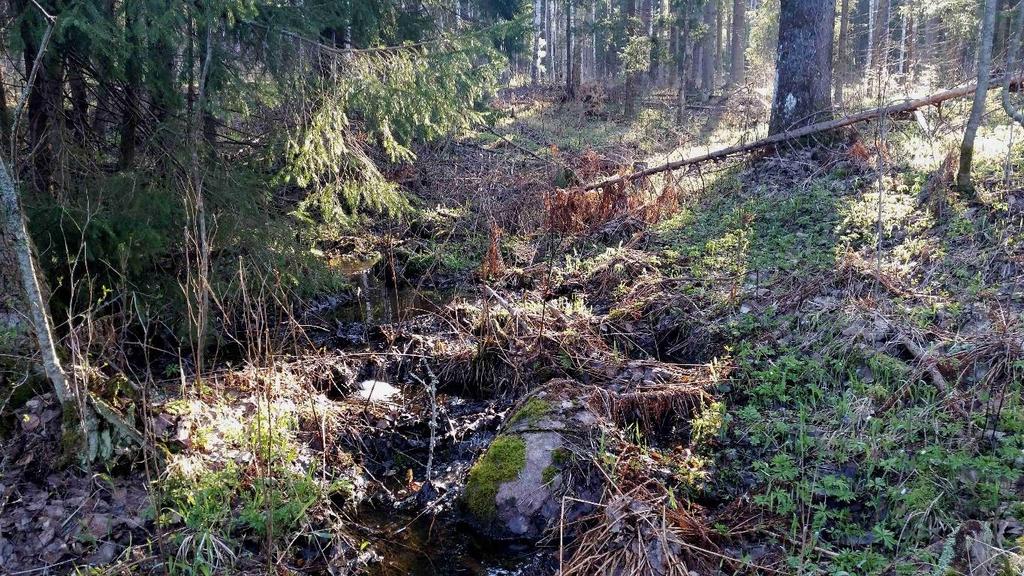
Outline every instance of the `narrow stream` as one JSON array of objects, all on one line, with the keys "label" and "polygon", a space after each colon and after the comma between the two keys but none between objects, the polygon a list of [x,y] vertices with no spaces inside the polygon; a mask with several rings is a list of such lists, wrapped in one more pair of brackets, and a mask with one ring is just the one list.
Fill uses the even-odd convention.
[{"label": "narrow stream", "polygon": [[355,298],[333,308],[330,317],[340,323],[358,323],[370,326],[409,320],[425,313],[436,311],[452,300],[455,294],[453,290],[443,291],[420,289],[405,283],[387,283],[376,270],[378,263],[378,259],[365,259],[363,260],[344,260],[333,263],[334,268],[348,275],[350,282],[356,287]]},{"label": "narrow stream", "polygon": [[374,548],[382,557],[382,561],[369,571],[375,576],[519,576],[525,574],[524,569],[536,551],[531,547],[490,542],[477,537],[472,531],[458,523],[441,517],[396,515],[394,511],[364,506],[359,513],[359,521],[384,536],[373,541]]},{"label": "narrow stream", "polygon": [[[428,502],[393,504],[386,498],[370,498],[358,508],[355,520],[364,529],[369,548],[379,555],[380,561],[370,565],[370,574],[377,576],[525,576],[537,551],[534,547],[487,541],[460,522],[457,502],[444,502],[436,513],[426,510]],[[375,271],[375,261],[352,263],[346,270],[357,289],[355,298],[324,307],[318,314],[334,326],[334,340],[342,349],[367,345],[370,332],[377,326],[410,320],[441,309],[456,297],[456,291],[417,290],[414,286],[387,284]],[[445,490],[457,484],[477,453],[484,448],[491,435],[485,433],[440,444],[434,452],[435,482]],[[421,407],[408,405],[423,398],[414,384],[389,382],[384,377],[362,380],[351,394],[361,402],[390,403],[400,413]],[[382,433],[377,444],[361,455],[379,466],[398,468],[396,461],[426,460],[427,446],[410,446],[403,444],[414,431],[396,428]],[[439,393],[438,403],[449,422],[473,418],[488,407],[488,401]],[[396,476],[386,480],[388,490],[396,491],[405,483]],[[421,481],[423,473],[417,463],[416,478]],[[404,475],[404,465],[398,476]]]}]

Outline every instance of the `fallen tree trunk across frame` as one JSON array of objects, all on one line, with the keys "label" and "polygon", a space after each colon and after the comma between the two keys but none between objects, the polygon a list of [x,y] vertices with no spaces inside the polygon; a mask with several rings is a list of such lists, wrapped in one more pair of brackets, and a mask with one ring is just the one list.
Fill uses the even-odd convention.
[{"label": "fallen tree trunk across frame", "polygon": [[[808,136],[840,128],[879,117],[899,114],[912,111],[926,106],[939,104],[947,100],[963,97],[974,93],[976,84],[973,83],[939,92],[923,97],[909,100],[896,104],[867,110],[837,119],[813,124],[797,129],[773,135],[751,143],[732,146],[692,157],[681,159],[633,173],[621,175],[588,185],[582,190],[589,191],[643,178],[660,173],[707,161],[723,159],[728,156],[745,153]],[[990,80],[988,90],[1003,86],[1003,79]],[[1024,80],[1024,74],[1011,78],[1011,83],[1019,87]]]}]

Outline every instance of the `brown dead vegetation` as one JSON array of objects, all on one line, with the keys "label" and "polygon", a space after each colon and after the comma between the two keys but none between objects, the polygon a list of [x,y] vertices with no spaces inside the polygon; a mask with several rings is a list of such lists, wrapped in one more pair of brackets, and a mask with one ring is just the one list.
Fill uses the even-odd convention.
[{"label": "brown dead vegetation", "polygon": [[670,177],[665,182],[657,194],[652,194],[649,185],[617,183],[593,190],[585,190],[581,188],[557,189],[546,194],[544,199],[548,229],[561,233],[575,234],[596,232],[604,228],[619,228],[626,226],[633,230],[658,222],[666,215],[678,209],[679,191]]}]

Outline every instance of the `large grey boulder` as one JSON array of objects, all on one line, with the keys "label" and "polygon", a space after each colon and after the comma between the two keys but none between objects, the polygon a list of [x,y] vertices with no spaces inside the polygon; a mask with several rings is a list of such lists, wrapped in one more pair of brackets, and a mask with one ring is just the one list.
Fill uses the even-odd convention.
[{"label": "large grey boulder", "polygon": [[598,419],[587,406],[581,385],[577,381],[561,379],[551,381],[526,397],[514,408],[499,434],[470,470],[463,498],[470,523],[485,535],[495,539],[536,540],[562,519],[563,496],[572,496],[565,500],[564,521],[569,522],[589,512],[590,507],[576,500],[597,501],[600,496],[601,483],[586,463],[573,456],[589,445],[598,428]]}]

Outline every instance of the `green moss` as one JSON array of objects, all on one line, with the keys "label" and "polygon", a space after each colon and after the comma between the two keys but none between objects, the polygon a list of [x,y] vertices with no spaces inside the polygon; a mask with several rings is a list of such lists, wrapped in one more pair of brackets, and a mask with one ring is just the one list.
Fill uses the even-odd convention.
[{"label": "green moss", "polygon": [[509,424],[513,424],[525,420],[531,425],[535,425],[544,416],[551,411],[550,403],[538,397],[531,397],[509,420]]},{"label": "green moss", "polygon": [[548,484],[558,475],[560,471],[558,467],[554,465],[549,465],[543,469],[542,474],[542,480],[544,484]]},{"label": "green moss", "polygon": [[551,457],[552,463],[545,468],[542,472],[542,480],[544,484],[549,484],[565,467],[569,462],[571,457],[571,451],[561,447],[551,451]]},{"label": "green moss", "polygon": [[495,500],[499,487],[504,483],[515,479],[526,464],[526,448],[524,440],[517,436],[498,436],[477,463],[471,468],[464,495],[464,500],[468,508],[477,518],[486,519],[494,518],[496,512]]}]

